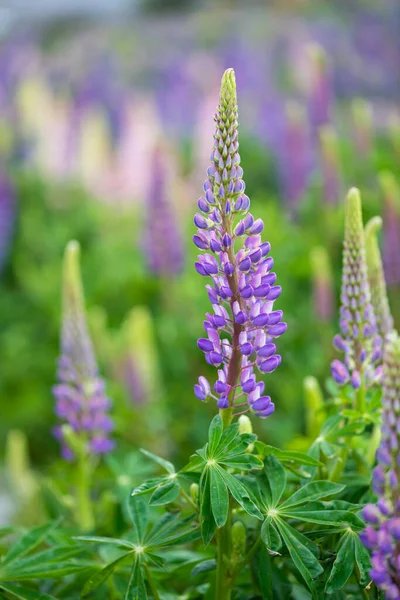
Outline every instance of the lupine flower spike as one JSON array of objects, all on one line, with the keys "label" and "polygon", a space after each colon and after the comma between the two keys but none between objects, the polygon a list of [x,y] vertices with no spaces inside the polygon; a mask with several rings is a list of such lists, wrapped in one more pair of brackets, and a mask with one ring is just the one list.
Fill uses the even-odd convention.
[{"label": "lupine flower spike", "polygon": [[276,352],[275,339],[286,331],[287,325],[282,321],[283,311],[273,309],[274,302],[281,292],[280,286],[276,285],[276,274],[272,271],[274,262],[269,255],[270,243],[261,241],[260,234],[264,227],[262,219],[255,219],[249,211],[250,201],[246,194],[239,154],[238,131],[238,116],[235,75],[231,68],[224,73],[221,84],[220,101],[215,118],[214,145],[204,187],[204,196],[198,200],[199,213],[194,216],[194,223],[199,228],[193,239],[196,246],[206,252],[199,256],[195,266],[198,273],[213,280],[206,287],[213,311],[206,314],[204,325],[206,337],[198,339],[198,346],[205,354],[208,363],[218,368],[218,376],[213,392],[207,378],[201,377],[195,387],[195,395],[203,401],[211,397],[215,399],[225,422],[229,422],[233,409],[240,408],[234,416],[251,410],[260,417],[268,417],[275,409],[270,397],[264,393],[264,382],[256,382],[256,372],[271,373],[280,365],[281,358]]},{"label": "lupine flower spike", "polygon": [[382,218],[377,216],[370,219],[365,228],[365,236],[366,252],[368,275],[371,292],[371,298],[379,334],[384,339],[386,335],[393,330],[393,320],[390,309],[388,300],[384,273],[377,235],[382,226]]},{"label": "lupine flower spike", "polygon": [[[377,330],[368,281],[360,193],[355,187],[349,191],[346,200],[345,231],[344,243],[340,317],[340,324],[341,334],[334,337],[334,345],[337,349],[344,352],[344,362],[334,360],[331,366],[332,376],[339,385],[350,383],[355,390],[364,389],[379,379],[380,367],[376,368],[376,363],[381,359],[381,338],[377,334]],[[363,409],[360,393],[359,409]]]},{"label": "lupine flower spike", "polygon": [[400,338],[396,332],[392,332],[387,338],[384,350],[383,379],[383,406],[382,439],[377,454],[378,464],[373,472],[372,487],[379,500],[374,504],[367,504],[363,510],[363,516],[369,526],[361,533],[361,538],[365,546],[372,551],[372,568],[370,575],[375,584],[384,592],[385,598],[393,600],[400,600],[400,450]]},{"label": "lupine flower spike", "polygon": [[[61,340],[61,354],[58,365],[58,383],[53,389],[56,402],[56,415],[70,427],[84,445],[88,454],[100,454],[108,452],[114,447],[109,435],[113,428],[113,422],[107,413],[110,407],[110,400],[106,397],[104,381],[99,377],[97,365],[87,326],[84,305],[84,300],[79,267],[79,244],[75,241],[70,241],[65,251],[63,277],[63,310]],[[62,427],[57,427],[56,434],[62,444],[63,457],[70,460],[74,458],[73,451],[64,436]]]}]

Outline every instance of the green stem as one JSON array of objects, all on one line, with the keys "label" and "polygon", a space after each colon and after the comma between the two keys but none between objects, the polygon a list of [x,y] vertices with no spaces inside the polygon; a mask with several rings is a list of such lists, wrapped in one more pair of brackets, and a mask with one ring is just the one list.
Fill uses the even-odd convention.
[{"label": "green stem", "polygon": [[181,494],[189,504],[193,507],[196,512],[199,512],[199,507],[186,492],[181,486],[180,489]]},{"label": "green stem", "polygon": [[90,463],[90,459],[85,451],[78,454],[77,468],[76,499],[76,521],[83,532],[91,531],[95,525],[91,499],[90,497],[92,469]]},{"label": "green stem", "polygon": [[232,418],[233,409],[231,408],[227,408],[225,409],[220,409],[219,413],[221,417],[223,426],[223,429],[225,429],[231,424]]},{"label": "green stem", "polygon": [[344,469],[349,452],[349,448],[345,445],[340,451],[336,461],[335,465],[330,474],[329,480],[333,482],[338,482],[340,479]]},{"label": "green stem", "polygon": [[231,589],[232,583],[229,571],[226,562],[230,559],[231,553],[231,509],[230,507],[227,521],[224,527],[218,530],[217,539],[217,566],[216,575],[215,600],[230,600],[231,596]]},{"label": "green stem", "polygon": [[365,413],[366,407],[366,392],[363,377],[362,375],[362,379],[360,387],[357,391],[356,393],[355,400],[356,410],[358,410],[361,414]]},{"label": "green stem", "polygon": [[148,583],[152,593],[154,600],[160,600],[160,597],[157,590],[154,582],[149,568],[148,565],[145,565],[145,569]]}]

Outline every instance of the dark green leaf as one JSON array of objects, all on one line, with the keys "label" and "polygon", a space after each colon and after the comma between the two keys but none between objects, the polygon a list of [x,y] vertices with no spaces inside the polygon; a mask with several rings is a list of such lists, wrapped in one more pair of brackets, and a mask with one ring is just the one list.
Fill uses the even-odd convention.
[{"label": "dark green leaf", "polygon": [[166,483],[158,487],[153,493],[150,499],[149,504],[152,506],[159,506],[167,504],[175,500],[179,494],[180,488],[178,483],[174,480],[171,480]]},{"label": "dark green leaf", "polygon": [[199,470],[203,467],[205,460],[200,455],[196,454],[195,454],[190,457],[189,463],[179,472],[182,473]]},{"label": "dark green leaf", "polygon": [[277,600],[274,594],[272,576],[272,570],[271,557],[268,552],[266,548],[262,546],[254,562],[254,566],[256,569],[258,580],[259,585],[263,600]]},{"label": "dark green leaf", "polygon": [[223,477],[221,473],[222,469],[215,464],[214,466],[209,468],[210,490],[211,508],[217,527],[222,527],[226,523],[229,507],[229,494]]},{"label": "dark green leaf", "polygon": [[67,562],[61,563],[53,563],[38,565],[26,568],[21,564],[21,570],[19,570],[19,564],[15,564],[15,566],[1,572],[1,580],[5,581],[42,579],[46,578],[51,579],[62,577],[66,575],[80,572],[93,568],[93,564],[86,564],[82,561],[78,562]]},{"label": "dark green leaf", "polygon": [[142,569],[139,558],[137,556],[132,567],[131,575],[125,597],[125,600],[146,600],[148,599],[145,583],[143,577]]},{"label": "dark green leaf", "polygon": [[277,505],[285,489],[286,483],[286,473],[280,462],[272,455],[268,455],[264,460],[264,471],[267,480],[267,484],[265,489],[267,502],[268,502],[268,508],[275,508]]},{"label": "dark green leaf", "polygon": [[163,483],[169,479],[165,476],[162,477],[154,478],[142,484],[134,489],[131,496],[138,496],[143,495],[149,493],[154,490]]},{"label": "dark green leaf", "polygon": [[320,466],[323,464],[321,462],[309,455],[300,452],[292,451],[285,451],[263,443],[261,442],[256,442],[256,448],[257,452],[262,455],[263,458],[269,455],[274,455],[279,461],[284,462],[288,462],[295,463],[300,465],[315,466]]},{"label": "dark green leaf", "polygon": [[358,570],[358,577],[360,585],[364,587],[369,583],[370,579],[369,572],[371,568],[371,563],[370,556],[368,551],[362,543],[358,536],[354,536],[355,552],[355,558]]},{"label": "dark green leaf", "polygon": [[299,571],[310,590],[312,591],[314,586],[314,581],[323,571],[323,569],[315,556],[306,546],[301,543],[296,531],[290,526],[279,518],[276,522],[278,529],[283,539],[291,557],[295,565]]},{"label": "dark green leaf", "polygon": [[211,502],[210,481],[209,469],[205,469],[200,481],[200,515],[201,529],[203,541],[206,546],[210,543],[215,533],[217,527],[212,512]]},{"label": "dark green leaf", "polygon": [[146,456],[164,468],[167,472],[171,474],[175,473],[175,469],[174,465],[170,462],[144,449],[140,449],[141,452]]},{"label": "dark green leaf", "polygon": [[306,508],[288,509],[282,509],[280,506],[279,513],[287,518],[291,518],[316,524],[329,525],[337,527],[338,525],[343,529],[350,527],[360,531],[365,528],[365,523],[355,514],[349,511],[335,510],[326,510],[322,509],[316,510],[307,510]]},{"label": "dark green leaf", "polygon": [[216,569],[217,564],[215,559],[208,559],[210,560],[205,560],[199,563],[195,566],[191,572],[190,577],[193,578],[200,574],[201,574],[212,571]]},{"label": "dark green leaf", "polygon": [[267,517],[264,522],[261,529],[261,538],[264,543],[269,551],[273,553],[279,553],[279,551],[282,547],[282,539],[273,523],[273,521],[271,518]]},{"label": "dark green leaf", "polygon": [[332,594],[343,587],[353,572],[355,560],[355,555],[354,534],[348,531],[342,538],[338,552],[325,588],[325,592],[328,594]]},{"label": "dark green leaf", "polygon": [[138,538],[139,542],[143,542],[145,535],[148,522],[148,506],[146,502],[140,497],[134,496],[130,496],[129,500],[128,507],[129,514],[136,531]]},{"label": "dark green leaf", "polygon": [[145,555],[146,563],[148,562],[152,563],[158,567],[164,569],[165,560],[161,557],[154,553],[146,551]]},{"label": "dark green leaf", "polygon": [[194,541],[196,541],[201,538],[201,533],[199,529],[190,529],[164,539],[164,540],[157,545],[157,548],[163,548],[171,546],[176,545],[187,543]]},{"label": "dark green leaf", "polygon": [[246,453],[231,457],[229,456],[221,458],[218,462],[228,467],[235,468],[240,470],[244,470],[259,469],[263,467],[263,462],[257,457],[251,454]]},{"label": "dark green leaf", "polygon": [[296,506],[336,494],[342,491],[345,486],[327,481],[315,481],[306,484],[297,491],[285,501],[281,504],[280,509],[292,507]]},{"label": "dark green leaf", "polygon": [[34,528],[22,535],[10,549],[4,558],[1,564],[1,568],[11,563],[16,559],[21,557],[34,549],[41,544],[58,523],[51,522]]},{"label": "dark green leaf", "polygon": [[222,419],[218,413],[213,419],[209,427],[208,436],[208,454],[209,458],[214,458],[215,453],[221,439],[223,432],[223,428]]},{"label": "dark green leaf", "polygon": [[128,560],[132,561],[134,558],[132,553],[127,553],[110,563],[99,571],[92,575],[86,582],[83,588],[81,593],[81,597],[84,598],[88,596],[104,582],[110,577],[117,567],[124,563]]},{"label": "dark green leaf", "polygon": [[228,472],[221,469],[221,473],[233,497],[240,506],[250,515],[262,520],[263,517],[257,506],[253,502],[247,489],[244,484],[235,477]]},{"label": "dark green leaf", "polygon": [[151,529],[149,533],[146,537],[146,545],[149,544],[153,545],[157,544],[165,538],[169,536],[181,527],[180,517],[179,513],[167,512],[158,519]]},{"label": "dark green leaf", "polygon": [[230,448],[235,442],[238,437],[239,425],[238,423],[234,423],[224,430],[218,445],[215,450],[214,454],[216,458],[229,452]]},{"label": "dark green leaf", "polygon": [[48,564],[54,562],[64,561],[70,558],[72,558],[85,551],[84,547],[74,546],[64,546],[56,548],[52,548],[29,556],[18,560],[18,568],[21,564],[25,568],[39,564]]}]

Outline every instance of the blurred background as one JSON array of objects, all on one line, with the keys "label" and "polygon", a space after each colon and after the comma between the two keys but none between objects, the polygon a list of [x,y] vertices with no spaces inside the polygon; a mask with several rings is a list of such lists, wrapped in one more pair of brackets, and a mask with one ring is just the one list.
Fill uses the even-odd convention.
[{"label": "blurred background", "polygon": [[56,422],[51,389],[55,381],[59,343],[62,254],[67,241],[75,237],[82,245],[82,266],[90,327],[102,373],[114,404],[118,449],[145,447],[170,456],[181,466],[187,455],[204,442],[207,423],[216,410],[214,403],[204,405],[193,396],[193,385],[201,374],[215,377],[195,343],[202,334],[204,313],[210,309],[203,279],[194,271],[193,218],[212,147],[213,121],[221,75],[228,66],[236,70],[239,103],[241,157],[253,214],[265,220],[264,240],[270,240],[279,284],[284,288],[279,302],[289,326],[279,345],[283,365],[265,381],[277,408],[274,417],[254,424],[266,442],[282,446],[304,431],[303,378],[313,373],[324,386],[333,354],[331,339],[336,331],[343,225],[342,201],[346,190],[353,184],[362,190],[365,220],[378,213],[383,216],[382,247],[393,312],[400,326],[400,110],[400,6],[396,0],[315,2],[304,0],[249,1],[153,0],[3,0],[0,4],[0,456],[9,430],[19,428],[27,434],[31,458],[37,466],[47,467],[60,452],[51,431]]}]

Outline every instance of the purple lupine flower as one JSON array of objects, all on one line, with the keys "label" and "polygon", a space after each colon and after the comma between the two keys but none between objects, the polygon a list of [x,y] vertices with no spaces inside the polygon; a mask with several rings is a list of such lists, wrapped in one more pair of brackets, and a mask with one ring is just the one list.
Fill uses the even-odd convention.
[{"label": "purple lupine flower", "polygon": [[[282,321],[283,313],[279,310],[274,310],[274,300],[281,294],[281,288],[276,283],[276,275],[273,271],[274,260],[269,255],[270,243],[261,241],[260,234],[265,226],[261,219],[255,219],[249,211],[250,201],[246,194],[239,154],[238,131],[238,113],[234,69],[227,69],[221,81],[220,102],[215,118],[216,125],[211,162],[204,185],[204,196],[198,200],[199,211],[193,219],[198,230],[193,239],[196,247],[207,252],[199,256],[195,266],[198,273],[213,280],[206,287],[214,313],[207,313],[204,325],[206,337],[198,339],[198,346],[205,354],[208,363],[219,368],[213,394],[209,382],[202,376],[195,388],[195,395],[203,401],[212,395],[220,409],[232,409],[239,406],[247,406],[243,413],[250,409],[257,415],[265,418],[274,411],[274,405],[269,396],[264,394],[264,382],[256,382],[256,369],[262,373],[272,373],[281,362],[281,358],[276,352],[275,339],[286,331],[287,325]],[[238,400],[247,396],[247,402]]]},{"label": "purple lupine flower", "polygon": [[4,171],[0,169],[0,272],[4,265],[9,251],[14,229],[16,208],[15,203],[14,191],[10,181]]},{"label": "purple lupine flower", "polygon": [[[110,433],[113,429],[113,423],[108,414],[111,402],[106,395],[104,382],[99,375],[96,361],[86,322],[83,293],[79,265],[79,244],[72,240],[67,246],[64,259],[63,284],[63,315],[61,335],[61,354],[58,364],[58,384],[52,388],[56,402],[56,414],[64,423],[68,424],[83,442],[88,453],[99,454],[106,453],[112,450],[114,444],[110,437]],[[73,459],[74,455],[63,434],[62,427],[58,426],[55,431],[56,437],[62,442],[62,453],[65,459]]]},{"label": "purple lupine flower", "polygon": [[388,286],[400,284],[400,192],[396,180],[391,172],[384,172],[380,174],[380,182],[384,198],[384,215],[383,224],[384,232],[383,259],[386,279]]},{"label": "purple lupine flower", "polygon": [[371,294],[371,299],[379,333],[383,340],[393,329],[393,320],[390,309],[387,294],[386,285],[381,256],[378,243],[377,234],[382,225],[382,218],[377,216],[370,219],[365,228],[365,240],[367,265]]},{"label": "purple lupine flower", "polygon": [[367,504],[363,510],[363,516],[368,525],[360,535],[362,541],[367,548],[372,551],[372,568],[370,575],[375,584],[385,593],[385,597],[396,600],[400,600],[400,472],[399,468],[400,460],[400,417],[399,413],[400,399],[400,339],[397,332],[393,332],[387,336],[384,350],[383,373],[383,410],[381,431],[382,435],[381,443],[377,453],[377,465],[373,471],[372,484],[373,490],[378,497],[377,504]]},{"label": "purple lupine flower", "polygon": [[177,226],[176,217],[168,193],[168,181],[166,156],[161,147],[157,147],[153,153],[152,174],[146,206],[147,216],[144,244],[145,255],[149,269],[155,273],[162,276],[177,275],[182,271],[184,259],[181,237]]},{"label": "purple lupine flower", "polygon": [[349,191],[346,200],[345,233],[344,240],[340,319],[340,326],[341,334],[334,337],[334,345],[338,350],[343,351],[345,356],[344,363],[338,360],[333,361],[331,367],[332,376],[339,385],[343,385],[349,382],[357,391],[362,383],[367,386],[375,382],[379,372],[375,367],[375,363],[380,360],[382,340],[378,334],[372,304],[367,272],[364,235],[360,193],[355,187]]}]

